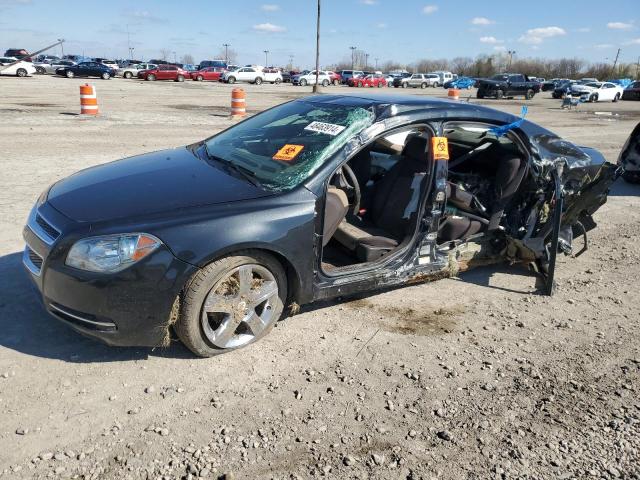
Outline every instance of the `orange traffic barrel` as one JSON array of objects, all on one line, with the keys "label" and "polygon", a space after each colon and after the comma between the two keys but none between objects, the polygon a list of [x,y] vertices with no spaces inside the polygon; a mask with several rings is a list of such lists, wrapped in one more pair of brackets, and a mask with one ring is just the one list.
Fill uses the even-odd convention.
[{"label": "orange traffic barrel", "polygon": [[92,115],[98,115],[98,105],[95,87],[89,84],[85,84],[80,86],[80,92],[81,114]]},{"label": "orange traffic barrel", "polygon": [[459,100],[460,94],[460,90],[458,89],[452,88],[448,90],[448,95],[449,99],[455,100]]},{"label": "orange traffic barrel", "polygon": [[231,113],[232,117],[244,117],[246,114],[246,95],[245,91],[241,88],[235,88],[232,90],[231,109]]}]

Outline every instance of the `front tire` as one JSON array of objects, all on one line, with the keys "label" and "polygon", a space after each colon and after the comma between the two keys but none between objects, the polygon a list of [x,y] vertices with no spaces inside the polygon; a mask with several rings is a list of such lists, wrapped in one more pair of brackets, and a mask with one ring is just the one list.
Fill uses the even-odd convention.
[{"label": "front tire", "polygon": [[282,314],[287,296],[287,281],[285,271],[278,261],[269,254],[255,251],[246,251],[217,260],[196,273],[187,284],[182,296],[180,316],[174,327],[179,338],[192,352],[201,357],[209,357],[241,348],[261,339],[271,331]]},{"label": "front tire", "polygon": [[236,82],[236,78],[232,76],[230,77],[228,77],[227,82],[229,84],[234,84]]},{"label": "front tire", "polygon": [[307,86],[307,82],[308,83],[306,79],[302,79],[299,81],[299,85],[305,87],[303,86]]},{"label": "front tire", "polygon": [[41,67],[36,67],[36,73],[41,74],[46,74],[46,72],[45,68]]},{"label": "front tire", "polygon": [[504,95],[504,92],[501,90],[497,90],[496,95],[496,99],[500,100],[503,99]]},{"label": "front tire", "polygon": [[155,75],[153,74],[149,74],[148,76],[147,74],[146,80],[149,81],[155,81],[156,79]]},{"label": "front tire", "polygon": [[125,71],[123,75],[125,79],[131,79],[132,77],[132,73],[127,71],[126,73]]},{"label": "front tire", "polygon": [[326,88],[327,87],[331,84],[330,83],[328,79],[327,81],[326,79],[322,81],[321,85]]},{"label": "front tire", "polygon": [[525,98],[526,100],[530,100],[534,98],[535,94],[536,93],[532,90],[530,89],[526,91]]},{"label": "front tire", "polygon": [[621,96],[619,93],[617,93],[614,98],[612,102],[615,103],[616,103],[620,100]]},{"label": "front tire", "polygon": [[176,79],[177,82],[184,82],[184,76],[182,75],[178,75]]},{"label": "front tire", "polygon": [[101,78],[104,80],[109,80],[110,78],[110,74],[106,72],[104,72],[103,74],[102,72]]},{"label": "front tire", "polygon": [[254,82],[256,86],[257,85],[261,85],[262,83],[263,82],[261,77],[257,77]]},{"label": "front tire", "polygon": [[73,72],[68,70],[68,71],[65,72],[65,74],[67,78],[72,78],[74,77],[74,73]]},{"label": "front tire", "polygon": [[203,81],[203,77],[202,75],[198,75],[197,77],[196,75],[196,81],[200,81],[199,82]]},{"label": "front tire", "polygon": [[598,94],[592,94],[589,98],[589,102],[592,103],[598,102]]},{"label": "front tire", "polygon": [[332,80],[334,81],[332,82],[334,86],[339,86],[340,83],[339,80],[335,79],[336,80]]},{"label": "front tire", "polygon": [[425,89],[427,88],[427,84],[426,83],[422,83],[420,86],[421,89]]},{"label": "front tire", "polygon": [[26,77],[28,73],[27,72],[25,69],[21,68],[19,68],[16,72],[16,76],[19,77]]}]

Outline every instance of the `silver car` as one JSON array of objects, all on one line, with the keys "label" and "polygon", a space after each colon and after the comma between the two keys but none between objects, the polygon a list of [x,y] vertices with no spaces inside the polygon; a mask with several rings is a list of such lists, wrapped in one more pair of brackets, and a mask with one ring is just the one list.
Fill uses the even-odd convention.
[{"label": "silver car", "polygon": [[410,87],[413,88],[420,88],[424,89],[428,87],[435,87],[439,86],[439,78],[436,74],[431,74],[415,73],[403,81],[402,86],[404,88]]}]

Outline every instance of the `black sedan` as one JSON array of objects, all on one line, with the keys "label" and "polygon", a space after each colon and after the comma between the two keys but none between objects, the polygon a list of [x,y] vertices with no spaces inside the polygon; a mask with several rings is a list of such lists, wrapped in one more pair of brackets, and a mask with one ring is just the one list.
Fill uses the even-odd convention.
[{"label": "black sedan", "polygon": [[624,90],[622,98],[624,100],[640,100],[640,81],[636,81],[630,85]]},{"label": "black sedan", "polygon": [[47,311],[79,332],[115,345],[155,346],[169,342],[171,330],[197,355],[209,356],[243,347],[265,336],[286,311],[317,300],[449,277],[474,266],[501,262],[533,264],[544,277],[546,294],[552,292],[556,252],[572,253],[573,239],[596,227],[591,215],[606,201],[608,189],[620,171],[593,149],[573,145],[537,125],[502,112],[473,104],[416,97],[323,95],[296,100],[265,111],[206,140],[185,147],[133,157],[81,171],[46,188],[34,207],[24,229],[24,264],[38,288]]},{"label": "black sedan", "polygon": [[115,76],[117,71],[103,64],[96,62],[83,62],[76,65],[63,67],[56,69],[55,74],[62,76],[66,76],[67,78],[80,77],[98,77],[107,80]]}]

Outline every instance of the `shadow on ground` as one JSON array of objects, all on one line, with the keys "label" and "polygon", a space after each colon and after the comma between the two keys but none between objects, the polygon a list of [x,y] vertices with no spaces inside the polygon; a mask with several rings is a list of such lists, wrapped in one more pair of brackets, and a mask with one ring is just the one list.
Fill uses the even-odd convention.
[{"label": "shadow on ground", "polygon": [[22,253],[14,253],[0,257],[0,348],[6,348],[28,355],[77,363],[126,361],[145,359],[151,356],[178,358],[194,358],[179,342],[173,342],[169,348],[134,348],[110,347],[92,339],[84,337],[47,313],[42,305],[39,295],[22,264]]}]

